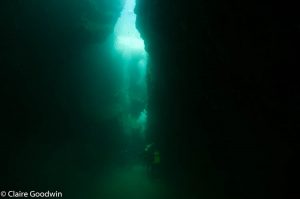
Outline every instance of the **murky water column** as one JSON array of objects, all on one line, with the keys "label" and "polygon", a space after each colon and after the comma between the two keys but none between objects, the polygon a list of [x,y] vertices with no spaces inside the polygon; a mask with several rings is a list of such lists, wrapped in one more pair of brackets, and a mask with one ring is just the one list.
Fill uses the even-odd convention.
[{"label": "murky water column", "polygon": [[145,133],[147,122],[147,83],[146,79],[147,61],[148,56],[145,50],[144,42],[135,26],[136,20],[136,15],[134,14],[135,0],[126,0],[123,9],[114,29],[115,49],[121,56],[122,63],[120,68],[123,72],[122,94],[122,103],[125,111],[122,117],[122,121],[125,133],[129,135],[132,134],[138,134],[143,137],[145,137]]}]

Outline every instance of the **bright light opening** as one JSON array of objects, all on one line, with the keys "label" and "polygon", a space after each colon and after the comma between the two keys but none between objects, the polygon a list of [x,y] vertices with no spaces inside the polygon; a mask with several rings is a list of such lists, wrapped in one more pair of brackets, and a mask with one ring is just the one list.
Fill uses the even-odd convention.
[{"label": "bright light opening", "polygon": [[116,49],[117,49],[121,51],[131,50],[134,51],[143,51],[144,49],[144,41],[140,39],[134,37],[126,36],[118,36],[116,42]]},{"label": "bright light opening", "polygon": [[[120,53],[122,56],[123,61],[122,68],[124,76],[123,81],[123,85],[124,97],[126,97],[126,110],[129,110],[125,114],[124,121],[124,132],[128,133],[137,131],[140,132],[141,136],[145,137],[145,132],[147,124],[147,120],[148,116],[146,108],[147,106],[147,87],[146,74],[147,68],[148,56],[145,50],[144,40],[141,38],[140,34],[136,28],[136,16],[134,13],[135,4],[136,4],[135,0],[125,0],[125,4],[120,16],[116,24],[114,31],[114,36],[115,40],[114,46],[116,51]],[[135,104],[144,104],[142,110],[137,114],[134,110],[138,107],[131,108],[138,105]]]},{"label": "bright light opening", "polygon": [[115,43],[115,47],[116,49],[125,53],[129,51],[138,51],[142,53],[146,51],[145,50],[144,42],[135,26],[136,20],[136,16],[134,13],[135,4],[135,0],[126,0],[123,10],[122,10],[120,18],[118,20],[114,30],[115,38],[116,36]]}]

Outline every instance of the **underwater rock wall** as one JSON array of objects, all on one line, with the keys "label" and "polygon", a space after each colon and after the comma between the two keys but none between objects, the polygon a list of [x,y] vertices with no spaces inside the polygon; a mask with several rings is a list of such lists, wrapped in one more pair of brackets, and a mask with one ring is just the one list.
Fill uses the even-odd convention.
[{"label": "underwater rock wall", "polygon": [[[2,166],[0,183],[4,191],[8,186],[26,190],[30,187],[37,189],[63,189],[69,198],[82,198],[87,189],[91,188],[88,180],[91,184],[96,172],[103,172],[103,168],[112,163],[111,158],[118,150],[120,139],[119,135],[120,127],[114,117],[104,121],[95,116],[108,113],[95,113],[97,103],[103,106],[101,110],[105,112],[103,108],[114,100],[113,91],[109,86],[114,87],[114,76],[119,74],[113,70],[113,63],[104,58],[108,57],[100,51],[98,56],[93,48],[102,43],[113,33],[113,29],[122,9],[121,1],[69,0],[40,1],[36,0],[2,0],[0,4],[0,12],[1,52],[0,56],[1,118],[0,130]],[[86,56],[98,57],[97,62]],[[108,64],[112,65],[111,70],[106,70]],[[75,193],[76,188],[82,195]]]},{"label": "underwater rock wall", "polygon": [[152,138],[164,148],[166,171],[170,171],[169,178],[179,183],[197,197],[201,196],[211,198],[259,198],[279,196],[283,198],[296,194],[297,190],[293,183],[297,169],[295,165],[297,148],[296,133],[298,126],[294,114],[299,115],[298,94],[299,86],[295,66],[299,64],[299,35],[299,15],[291,1],[278,3],[269,1],[198,1],[188,1],[174,0],[156,1],[138,0],[136,9],[138,28],[144,39],[150,62],[149,93],[149,130],[152,134]]}]

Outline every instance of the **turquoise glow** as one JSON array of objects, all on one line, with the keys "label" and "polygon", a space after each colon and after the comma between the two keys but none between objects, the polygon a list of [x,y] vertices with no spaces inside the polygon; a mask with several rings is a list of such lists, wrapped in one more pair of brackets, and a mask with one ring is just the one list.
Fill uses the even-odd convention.
[{"label": "turquoise glow", "polygon": [[143,39],[140,36],[140,34],[136,28],[135,24],[136,22],[136,16],[134,13],[135,4],[135,0],[126,0],[123,10],[122,10],[120,18],[118,20],[114,30],[115,36],[116,37],[115,44],[115,48],[120,51],[122,51],[126,53],[125,51],[137,51],[141,53],[145,53],[145,48]]},{"label": "turquoise glow", "polygon": [[[147,85],[146,76],[147,70],[148,56],[145,50],[144,40],[141,37],[136,27],[136,16],[134,12],[135,4],[136,4],[135,0],[125,0],[125,3],[123,9],[114,29],[114,46],[116,51],[122,55],[122,60],[123,62],[120,69],[123,71],[123,82],[122,87],[125,110],[129,110],[125,115],[123,122],[124,122],[124,131],[129,133],[138,130],[144,138],[145,131],[147,124],[147,118],[148,116],[146,108],[147,104]],[[140,102],[144,103],[144,109],[140,112],[138,116],[130,111],[130,107],[132,107],[136,102]]]},{"label": "turquoise glow", "polygon": [[148,114],[147,115],[147,111],[145,108],[140,114],[137,120],[137,122],[141,129],[142,133],[144,133],[146,126]]}]

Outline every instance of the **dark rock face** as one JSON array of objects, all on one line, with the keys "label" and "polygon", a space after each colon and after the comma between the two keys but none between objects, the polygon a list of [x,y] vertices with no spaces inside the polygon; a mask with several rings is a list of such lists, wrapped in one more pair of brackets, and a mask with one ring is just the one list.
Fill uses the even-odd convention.
[{"label": "dark rock face", "polygon": [[[93,107],[92,103],[83,100],[91,98],[91,89],[95,91],[93,100],[111,101],[110,92],[105,92],[103,85],[107,84],[113,86],[113,80],[108,78],[113,72],[105,70],[105,61],[99,64],[87,64],[81,55],[95,44],[100,43],[106,39],[112,32],[122,7],[120,1],[108,1],[56,0],[52,1],[26,0],[2,0],[0,4],[0,28],[1,32],[0,79],[1,97],[0,101],[1,113],[0,131],[1,147],[0,153],[2,166],[0,184],[3,190],[17,188],[24,191],[34,188],[38,190],[53,189],[64,190],[68,198],[83,197],[74,192],[76,189],[84,195],[92,182],[93,177],[96,170],[101,170],[105,163],[117,150],[118,136],[113,134],[121,129],[114,120],[96,122],[91,115],[92,108],[84,108],[82,104]],[[99,88],[91,88],[92,82],[99,84]],[[99,72],[100,77],[96,77],[95,69]],[[104,136],[105,131],[112,132]],[[104,145],[111,142],[110,146]],[[107,85],[105,89],[110,90]]]},{"label": "dark rock face", "polygon": [[146,48],[151,57],[149,82],[150,94],[149,114],[152,139],[160,143],[168,160],[164,164],[172,177],[196,198],[204,195],[210,198],[264,198],[271,197],[292,198],[300,195],[294,183],[298,175],[296,157],[298,137],[296,133],[299,125],[295,115],[299,115],[299,86],[296,69],[299,64],[299,16],[294,5],[291,1],[278,3],[270,1],[188,1],[174,0],[156,1],[138,0],[136,9],[138,27],[146,43]]}]

